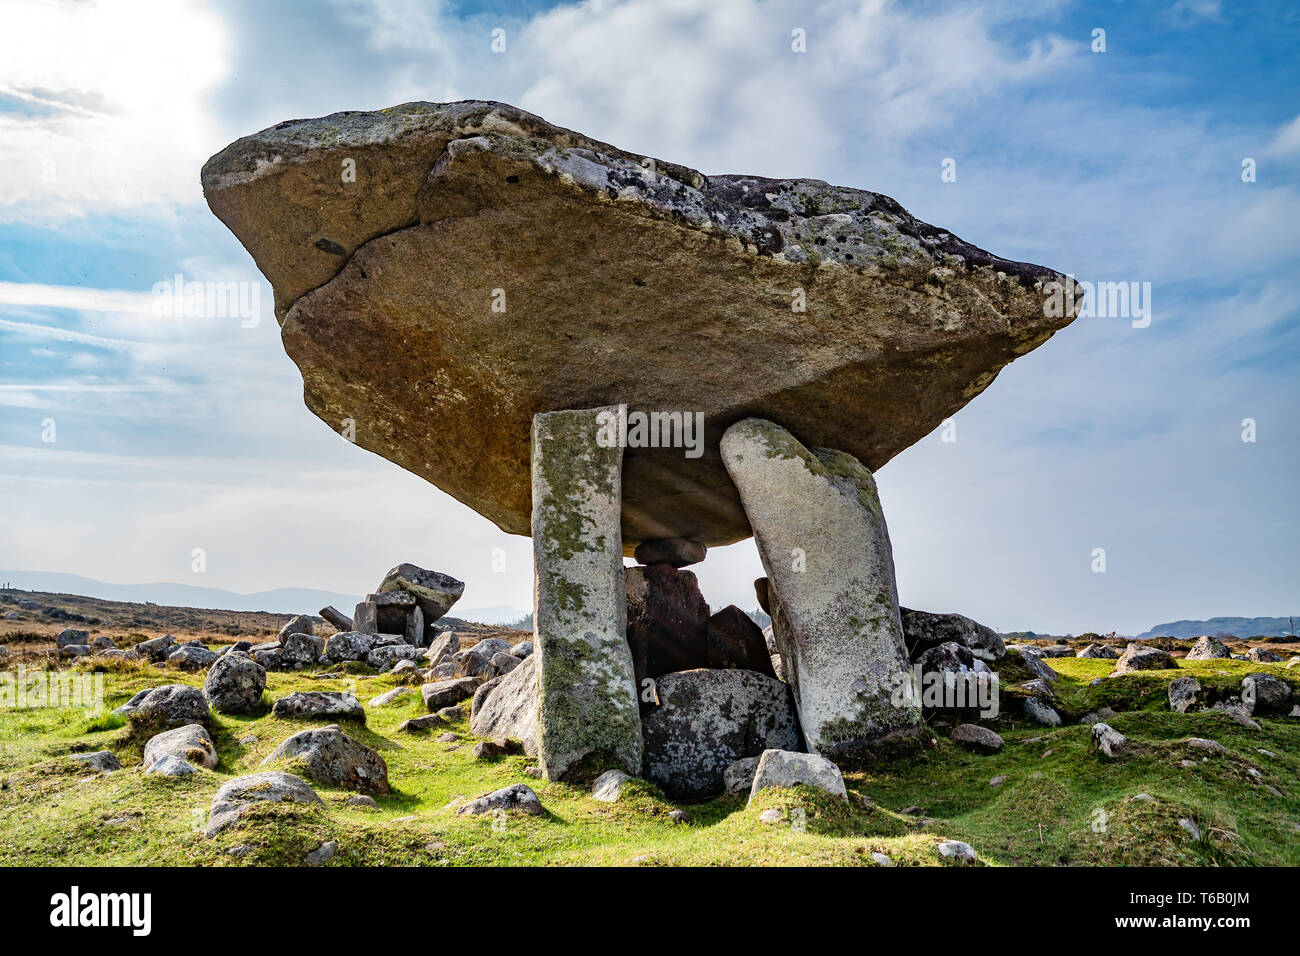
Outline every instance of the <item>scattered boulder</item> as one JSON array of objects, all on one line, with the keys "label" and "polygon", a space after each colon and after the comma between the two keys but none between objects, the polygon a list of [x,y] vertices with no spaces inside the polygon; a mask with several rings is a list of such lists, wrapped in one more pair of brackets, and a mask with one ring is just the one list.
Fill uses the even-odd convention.
[{"label": "scattered boulder", "polygon": [[493,759],[504,756],[522,755],[523,749],[521,742],[507,738],[479,742],[473,749],[471,755],[473,759]]},{"label": "scattered boulder", "polygon": [[752,671],[775,678],[770,656],[761,630],[747,614],[735,605],[730,605],[708,617],[706,627],[706,654],[708,667],[718,669],[740,669]]},{"label": "scattered boulder", "polygon": [[617,801],[621,793],[624,784],[632,778],[622,770],[612,769],[601,774],[594,782],[592,793],[592,798],[598,801],[610,803]]},{"label": "scattered boulder", "polygon": [[61,657],[70,658],[75,658],[89,656],[93,653],[93,649],[87,644],[68,644],[58,649]]},{"label": "scattered boulder", "polygon": [[207,723],[210,718],[209,706],[201,689],[184,684],[170,684],[141,691],[113,712],[128,717],[134,731],[138,733],[151,729],[161,730],[193,723]]},{"label": "scattered boulder", "polygon": [[[1034,674],[1036,679],[1051,683],[1060,679],[1060,675],[1046,663],[1042,659],[1035,648],[1023,646],[1019,646],[1014,649],[1021,662]],[[1008,647],[1009,652],[1013,649]]]},{"label": "scattered boulder", "polygon": [[973,724],[962,724],[955,728],[951,735],[951,739],[955,742],[971,749],[991,753],[995,753],[1003,749],[1005,743],[1002,737],[991,729]]},{"label": "scattered boulder", "polygon": [[1067,644],[1052,644],[1037,648],[1040,657],[1049,659],[1071,657],[1076,656],[1074,650]]},{"label": "scattered boulder", "polygon": [[381,694],[371,699],[368,704],[371,708],[381,707],[386,706],[400,699],[413,693],[413,689],[406,687],[398,687]]},{"label": "scattered boulder", "polygon": [[706,546],[690,538],[671,538],[648,539],[638,544],[633,553],[637,563],[648,566],[663,564],[678,568],[703,561],[707,551]]},{"label": "scattered boulder", "polygon": [[326,662],[358,661],[365,660],[373,648],[375,641],[375,635],[354,631],[343,631],[331,635],[326,642],[321,659]]},{"label": "scattered boulder", "polygon": [[458,633],[454,631],[445,631],[436,637],[425,651],[424,655],[432,664],[437,664],[442,661],[444,657],[449,657],[460,650],[460,642]]},{"label": "scattered boulder", "polygon": [[390,793],[386,763],[376,751],[344,734],[338,725],[327,726],[300,731],[286,740],[263,761],[263,765],[282,759],[294,760],[302,764],[307,776],[317,782],[366,793],[382,795]]},{"label": "scattered boulder", "polygon": [[295,615],[278,630],[277,638],[281,642],[290,635],[299,633],[310,635],[314,635],[314,619],[308,615]]},{"label": "scattered boulder", "polygon": [[490,661],[497,653],[508,653],[512,650],[509,642],[501,638],[493,637],[488,637],[477,642],[471,650]]},{"label": "scattered boulder", "polygon": [[321,609],[319,613],[321,618],[342,632],[347,632],[353,630],[353,623],[352,618],[332,606],[326,606]]},{"label": "scattered boulder", "polygon": [[55,642],[56,648],[61,650],[67,646],[78,645],[89,645],[90,635],[88,631],[69,628],[61,631],[56,635]]},{"label": "scattered boulder", "polygon": [[300,778],[291,774],[277,771],[250,774],[233,779],[225,783],[215,794],[204,835],[210,837],[223,831],[232,825],[252,806],[261,802],[307,804],[322,804],[320,798],[310,786]]},{"label": "scattered boulder", "polygon": [[754,756],[742,758],[734,762],[725,769],[723,775],[724,789],[727,794],[735,794],[748,793],[752,788],[753,780],[760,757]]},{"label": "scattered boulder", "polygon": [[1177,669],[1177,664],[1169,653],[1158,648],[1134,643],[1130,643],[1117,662],[1115,668],[1110,676],[1114,677],[1137,671]]},{"label": "scattered boulder", "polygon": [[800,744],[798,723],[788,686],[771,677],[746,670],[698,669],[664,675],[656,681],[660,705],[647,709],[642,716],[644,747],[643,776],[659,785],[669,797],[694,800],[724,792],[724,771],[739,758],[761,755],[765,751],[794,751]]},{"label": "scattered boulder", "polygon": [[526,640],[516,645],[512,648],[510,653],[521,660],[527,658],[533,654],[534,646],[532,641]]},{"label": "scattered boulder", "polygon": [[498,679],[499,683],[480,701],[476,693],[470,724],[471,731],[477,735],[487,737],[508,737],[521,740],[526,754],[537,755],[537,708],[536,675],[534,657],[524,659],[514,670]]},{"label": "scattered boulder", "polygon": [[816,754],[776,750],[767,750],[762,754],[756,767],[750,795],[750,802],[764,788],[789,788],[799,785],[812,786],[847,800],[847,792],[839,768],[829,760]]},{"label": "scattered boulder", "polygon": [[1242,703],[1246,713],[1252,716],[1259,715],[1287,714],[1292,705],[1293,691],[1288,683],[1272,675],[1261,673],[1253,673],[1242,679]]},{"label": "scattered boulder", "polygon": [[280,668],[283,663],[280,643],[276,641],[263,643],[255,646],[249,653],[256,662],[268,670]]},{"label": "scattered boulder", "polygon": [[997,632],[962,615],[954,613],[933,613],[904,608],[899,608],[905,641],[910,653],[910,659],[915,662],[920,655],[929,649],[947,643],[955,643],[966,648],[976,657],[986,662],[992,662],[1002,658],[1006,652],[1004,641]]},{"label": "scattered boulder", "polygon": [[507,652],[499,652],[494,654],[490,661],[491,667],[496,671],[499,676],[508,673],[520,664],[520,659]]},{"label": "scattered boulder", "polygon": [[105,635],[98,635],[90,640],[89,645],[94,651],[99,652],[110,650],[116,650],[117,646],[113,639]]},{"label": "scattered boulder", "polygon": [[1192,737],[1185,742],[1189,748],[1215,754],[1228,754],[1230,750],[1216,741],[1211,739]]},{"label": "scattered boulder", "polygon": [[1124,735],[1115,730],[1106,723],[1095,723],[1091,730],[1091,740],[1094,748],[1108,757],[1117,757],[1121,755],[1127,746],[1127,741]]},{"label": "scattered boulder", "polygon": [[1191,660],[1226,659],[1231,658],[1231,652],[1220,640],[1212,636],[1207,635],[1198,637],[1184,659]]},{"label": "scattered boulder", "polygon": [[1120,656],[1120,652],[1112,646],[1094,643],[1086,646],[1078,651],[1076,656],[1080,658],[1107,659],[1118,659]]},{"label": "scattered boulder", "polygon": [[408,644],[396,644],[373,648],[367,656],[367,664],[382,672],[389,670],[399,661],[414,661],[419,655],[419,648]]},{"label": "scattered boulder", "polygon": [[122,769],[122,765],[116,755],[109,751],[97,751],[99,752],[71,754],[70,760],[87,766],[101,773],[111,773]]},{"label": "scattered boulder", "polygon": [[211,707],[220,713],[231,714],[251,713],[259,708],[266,683],[266,671],[261,665],[242,652],[232,651],[215,661],[209,669],[204,681],[203,692]]},{"label": "scattered boulder", "polygon": [[438,727],[444,726],[447,722],[444,718],[436,714],[431,714],[405,720],[396,728],[399,733],[422,733]]},{"label": "scattered boulder", "polygon": [[167,755],[173,756],[190,764],[212,770],[217,766],[218,758],[214,744],[206,728],[202,724],[194,723],[178,727],[154,736],[145,745],[143,756],[143,766],[146,771],[158,760]]},{"label": "scattered boulder", "polygon": [[959,865],[974,865],[978,860],[978,853],[968,844],[960,841],[944,840],[937,843],[937,850],[941,858],[950,864]]},{"label": "scattered boulder", "polygon": [[464,677],[482,677],[487,678],[491,669],[490,659],[472,648],[456,652],[452,658],[455,665],[456,673]]},{"label": "scattered boulder", "polygon": [[349,693],[337,692],[307,691],[293,693],[286,697],[276,700],[272,708],[272,714],[278,718],[297,719],[344,718],[365,721],[364,709],[355,696]]},{"label": "scattered boulder", "polygon": [[167,665],[189,671],[207,670],[220,656],[200,645],[186,644],[180,646],[167,655]]},{"label": "scattered boulder", "polygon": [[326,862],[335,856],[337,849],[337,841],[330,840],[322,844],[314,850],[306,854],[304,858],[304,865],[309,866],[317,866]]},{"label": "scattered boulder", "polygon": [[415,596],[426,626],[431,625],[446,614],[463,594],[465,584],[451,576],[435,571],[427,570],[410,563],[402,563],[390,570],[384,577],[377,591],[381,593],[393,591],[405,591]]},{"label": "scattered boulder", "polygon": [[1256,647],[1252,647],[1246,654],[1247,660],[1259,663],[1280,663],[1283,658],[1279,655],[1266,649]]},{"label": "scattered boulder", "polygon": [[1197,704],[1202,688],[1198,680],[1191,676],[1181,676],[1169,682],[1168,689],[1168,699],[1171,712],[1186,713]]},{"label": "scattered boulder", "polygon": [[171,753],[167,753],[160,756],[144,769],[145,775],[172,777],[179,777],[191,775],[199,772],[197,768],[182,758]]},{"label": "scattered boulder", "polygon": [[458,815],[470,814],[477,815],[491,813],[498,809],[507,810],[519,810],[532,815],[541,815],[544,810],[534,791],[525,784],[519,783],[498,790],[475,799],[459,807],[456,811]]},{"label": "scattered boulder", "polygon": [[426,709],[433,712],[471,698],[479,683],[471,677],[465,677],[421,685],[421,693]]},{"label": "scattered boulder", "polygon": [[135,645],[133,649],[138,657],[157,663],[165,661],[168,651],[176,642],[174,637],[170,635],[164,635],[159,637],[141,642]]},{"label": "scattered boulder", "polygon": [[282,665],[291,667],[295,665],[311,665],[317,663],[325,646],[324,640],[312,634],[303,632],[297,632],[280,637],[280,660]]}]

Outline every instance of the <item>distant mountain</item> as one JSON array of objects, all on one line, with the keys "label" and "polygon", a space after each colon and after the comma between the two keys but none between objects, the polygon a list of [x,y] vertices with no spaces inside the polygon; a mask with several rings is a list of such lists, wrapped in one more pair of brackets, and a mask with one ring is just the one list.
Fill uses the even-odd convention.
[{"label": "distant mountain", "polygon": [[1184,620],[1158,625],[1137,636],[1135,640],[1164,636],[1179,638],[1191,638],[1203,635],[1216,635],[1224,633],[1240,638],[1259,636],[1270,636],[1289,635],[1293,633],[1291,619],[1287,617],[1218,617],[1205,620]]},{"label": "distant mountain", "polygon": [[[332,605],[349,616],[364,595],[349,595],[311,588],[283,588],[248,594],[203,586],[168,583],[128,585],[107,583],[74,574],[9,570],[0,570],[0,586],[35,591],[79,595],[111,601],[158,604],[175,607],[315,615],[323,606]],[[454,616],[465,621],[496,625],[514,623],[530,613],[507,605],[497,605],[492,607],[462,610],[454,607]]]},{"label": "distant mountain", "polygon": [[181,607],[296,614],[316,614],[324,605],[333,605],[348,615],[363,595],[349,595],[310,588],[283,588],[249,594],[243,594],[218,588],[172,583],[135,584],[127,585],[106,583],[74,574],[9,570],[0,570],[0,585],[29,590],[80,595],[112,601],[158,604]]}]

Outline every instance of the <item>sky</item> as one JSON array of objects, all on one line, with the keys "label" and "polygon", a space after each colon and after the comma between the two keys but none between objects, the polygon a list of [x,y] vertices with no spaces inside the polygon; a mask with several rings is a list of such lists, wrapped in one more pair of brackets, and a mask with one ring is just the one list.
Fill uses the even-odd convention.
[{"label": "sky", "polygon": [[[1300,309],[1292,295],[1300,261],[1300,10],[1287,2],[771,2],[712,0],[463,3],[354,0],[315,3],[202,0],[39,2],[3,0],[0,76],[0,568],[69,572],[116,583],[170,581],[250,592],[297,586],[364,594],[401,560],[448,572],[468,582],[462,607],[531,606],[531,548],[424,481],[349,443],[304,409],[299,375],[279,344],[269,284],[201,198],[199,167],[230,141],[285,120],[420,100],[499,99],[628,150],[711,172],[811,178],[887,193],[920,218],[1007,258],[1043,264],[1090,282],[1138,283],[1150,314],[1084,317],[1005,370],[982,396],[877,472],[904,606],[963,613],[1002,631],[1137,633],[1172,619],[1300,613],[1300,510],[1297,506]],[[260,312],[251,320],[159,315],[154,288],[180,274],[188,281],[260,282]],[[710,605],[752,607],[760,559],[749,541],[714,550],[695,569]]]}]

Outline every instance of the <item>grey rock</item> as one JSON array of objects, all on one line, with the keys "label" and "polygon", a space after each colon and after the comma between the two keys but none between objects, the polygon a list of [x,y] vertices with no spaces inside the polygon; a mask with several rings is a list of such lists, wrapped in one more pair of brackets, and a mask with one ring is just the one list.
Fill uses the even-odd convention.
[{"label": "grey rock", "polygon": [[320,798],[310,786],[300,778],[284,772],[272,771],[256,773],[232,779],[220,787],[215,796],[209,815],[209,821],[204,831],[205,836],[211,837],[223,831],[235,823],[252,806],[260,802],[307,804],[321,804]]},{"label": "grey rock", "polygon": [[992,662],[1002,658],[1006,652],[1004,641],[996,631],[960,614],[952,613],[936,613],[900,608],[900,613],[905,642],[910,652],[910,659],[914,661],[926,650],[947,643],[956,643],[966,648],[976,657],[987,662]]},{"label": "grey rock", "polygon": [[426,732],[434,728],[445,726],[447,722],[444,718],[436,714],[429,714],[416,718],[412,718],[402,722],[397,728],[398,732],[411,734]]},{"label": "grey rock", "polygon": [[390,570],[384,577],[378,589],[379,593],[400,590],[414,595],[427,627],[444,616],[462,595],[465,587],[464,583],[444,573],[424,569],[410,563],[403,563]]},{"label": "grey rock", "polygon": [[756,768],[750,794],[750,802],[763,788],[789,788],[799,785],[812,786],[847,800],[847,793],[839,768],[829,760],[819,755],[778,750],[767,750],[761,756]]},{"label": "grey rock", "polygon": [[638,563],[642,565],[666,564],[676,568],[680,568],[703,561],[707,551],[706,546],[697,541],[685,538],[662,538],[642,541],[633,552]]},{"label": "grey rock", "polygon": [[458,633],[454,631],[446,631],[436,636],[423,655],[433,664],[437,664],[446,656],[454,654],[460,650],[460,642]]},{"label": "grey rock", "polygon": [[506,737],[521,740],[526,754],[537,755],[537,699],[535,657],[524,658],[513,671],[502,677],[490,693],[480,702],[476,694],[470,725],[471,731],[476,735],[493,738]]},{"label": "grey rock", "polygon": [[718,795],[725,790],[724,771],[738,759],[759,756],[766,751],[792,751],[800,745],[798,723],[788,685],[754,671],[697,669],[663,676],[656,681],[660,705],[648,709],[642,716],[644,747],[643,776],[659,785],[668,796],[685,800]]},{"label": "grey rock", "polygon": [[1189,748],[1215,754],[1229,754],[1228,749],[1218,742],[1211,739],[1193,737],[1188,739],[1185,743]]},{"label": "grey rock", "polygon": [[433,712],[471,698],[479,683],[472,678],[466,677],[425,684],[420,689],[426,709]]},{"label": "grey rock", "polygon": [[83,644],[67,644],[58,649],[61,657],[70,658],[75,658],[89,656],[93,653],[93,649],[89,645]]},{"label": "grey rock", "polygon": [[322,657],[326,662],[358,661],[365,660],[374,646],[376,636],[356,631],[343,631],[331,635],[326,642]]},{"label": "grey rock", "polygon": [[1124,735],[1115,730],[1106,723],[1095,723],[1091,730],[1091,739],[1093,747],[1107,757],[1117,757],[1123,754],[1127,746],[1127,740]]},{"label": "grey rock", "polygon": [[896,865],[888,855],[880,852],[872,852],[870,855],[876,864],[883,867],[892,867]]},{"label": "grey rock", "polygon": [[146,771],[158,760],[169,755],[194,765],[212,770],[217,766],[218,758],[214,744],[206,728],[200,724],[194,722],[153,736],[144,747],[143,766]]},{"label": "grey rock", "polygon": [[1292,707],[1293,691],[1288,683],[1270,674],[1253,673],[1246,676],[1242,681],[1242,703],[1246,713],[1252,716],[1261,715],[1287,714]]},{"label": "grey rock", "polygon": [[474,651],[490,661],[498,653],[509,653],[512,649],[510,643],[502,638],[488,637],[477,642],[470,650]]},{"label": "grey rock", "polygon": [[65,647],[75,645],[89,645],[90,635],[88,631],[68,628],[61,631],[56,635],[55,642],[56,648],[61,650]]},{"label": "grey rock", "polygon": [[1169,669],[1177,669],[1177,664],[1169,653],[1157,648],[1130,642],[1125,651],[1117,661],[1112,677],[1138,671]]},{"label": "grey rock", "polygon": [[1253,647],[1247,652],[1246,657],[1249,661],[1260,663],[1279,663],[1283,660],[1281,656],[1273,652],[1263,648]]},{"label": "grey rock", "polygon": [[952,731],[951,740],[972,749],[992,753],[1000,751],[1004,746],[1005,742],[1000,735],[988,728],[972,724],[961,724]]},{"label": "grey rock", "polygon": [[259,664],[269,671],[282,667],[284,663],[281,654],[281,645],[278,641],[264,643],[254,646],[249,655]]},{"label": "grey rock", "polygon": [[290,635],[299,633],[310,635],[314,635],[314,619],[308,615],[298,615],[293,617],[280,628],[277,635],[278,640],[282,642]]},{"label": "grey rock", "polygon": [[494,654],[490,662],[493,669],[500,675],[507,674],[519,665],[520,659],[507,652],[499,652]]},{"label": "grey rock", "polygon": [[367,664],[382,672],[389,670],[399,661],[414,661],[419,655],[419,648],[405,644],[376,647],[367,655]]},{"label": "grey rock", "polygon": [[640,773],[642,754],[641,728],[632,657],[627,638],[626,592],[619,521],[623,491],[622,450],[617,441],[600,444],[599,437],[617,420],[618,408],[612,407],[541,413],[533,417],[531,448],[535,642],[537,646],[538,760],[548,780],[558,779],[589,754],[612,761],[628,773]]},{"label": "grey rock", "polygon": [[1227,659],[1231,657],[1231,653],[1225,645],[1215,637],[1206,635],[1198,638],[1187,654],[1185,660]]},{"label": "grey rock", "polygon": [[308,665],[317,663],[325,646],[325,640],[304,632],[297,632],[282,636],[280,640],[280,657],[282,664],[291,666],[296,664]]},{"label": "grey rock", "polygon": [[220,713],[233,714],[251,713],[259,709],[266,684],[266,671],[260,664],[239,652],[231,652],[214,662],[209,669],[204,682],[203,693],[213,709]]},{"label": "grey rock", "polygon": [[[1022,663],[1034,673],[1036,678],[1050,683],[1059,680],[1060,675],[1043,660],[1034,647],[1019,646],[1014,649]],[[1009,646],[1008,651],[1013,650]]]},{"label": "grey rock", "polygon": [[108,773],[117,771],[122,769],[122,765],[116,755],[109,751],[100,751],[96,752],[72,754],[69,759],[75,762],[83,764],[101,773]]},{"label": "grey rock", "polygon": [[532,815],[541,815],[544,810],[534,791],[525,784],[520,783],[503,788],[473,800],[457,808],[456,813],[460,815],[479,815],[493,812],[498,809],[507,810],[519,810]]},{"label": "grey rock", "polygon": [[308,777],[317,782],[372,794],[384,795],[390,792],[386,763],[376,751],[344,734],[337,724],[305,730],[295,734],[285,741],[263,761],[263,766],[278,760],[294,760],[302,764]]},{"label": "grey rock", "polygon": [[523,659],[532,655],[534,648],[532,641],[526,640],[514,646],[511,651],[512,655],[518,658]]},{"label": "grey rock", "polygon": [[774,824],[782,822],[784,817],[781,811],[773,808],[762,811],[759,817],[760,821],[766,824]]},{"label": "grey rock", "polygon": [[603,772],[594,782],[592,793],[592,798],[598,801],[610,803],[616,802],[620,795],[624,784],[632,778],[627,774],[616,769]]},{"label": "grey rock", "polygon": [[1071,657],[1076,656],[1074,650],[1069,645],[1063,644],[1054,644],[1040,647],[1038,649],[1040,657],[1049,659]]},{"label": "grey rock", "polygon": [[191,775],[199,772],[197,768],[182,758],[173,754],[169,753],[160,756],[146,767],[144,771],[145,775],[172,777],[179,777]]},{"label": "grey rock", "polygon": [[[750,417],[728,427],[720,445],[723,461],[738,489],[766,571],[774,631],[807,746],[813,753],[847,756],[883,737],[915,733],[921,718],[919,703],[911,699],[895,700],[895,691],[911,680],[898,608],[891,544],[871,472],[849,454],[828,449],[809,450],[783,427]],[[791,557],[805,555],[801,566]]]},{"label": "grey rock", "polygon": [[98,635],[89,641],[89,646],[96,651],[115,650],[117,647],[114,641],[109,637],[105,635]]},{"label": "grey rock", "polygon": [[179,647],[167,655],[167,665],[180,669],[190,671],[206,670],[218,659],[218,655],[202,646],[189,644]]},{"label": "grey rock", "polygon": [[937,849],[939,854],[946,862],[956,865],[974,865],[978,860],[978,853],[968,844],[960,841],[948,840],[938,842]]},{"label": "grey rock", "polygon": [[308,691],[293,693],[276,701],[272,708],[272,714],[278,718],[293,719],[345,718],[365,721],[364,709],[355,696],[341,692]]},{"label": "grey rock", "polygon": [[1078,651],[1076,656],[1082,658],[1109,659],[1118,659],[1121,653],[1111,646],[1099,644],[1090,644]]},{"label": "grey rock", "polygon": [[414,692],[411,688],[403,687],[399,687],[388,691],[377,696],[371,699],[368,704],[371,708],[386,706],[398,701],[402,698],[410,695]]},{"label": "grey rock", "polygon": [[136,732],[151,728],[159,730],[195,723],[207,723],[210,718],[209,706],[201,690],[186,684],[170,684],[141,691],[113,712],[127,717]]},{"label": "grey rock", "polygon": [[354,794],[346,799],[345,804],[349,806],[359,807],[367,809],[377,809],[379,805],[376,800],[372,797],[360,794]]},{"label": "grey rock", "polygon": [[1198,680],[1190,675],[1176,678],[1169,683],[1167,693],[1171,712],[1186,713],[1197,703],[1197,698],[1202,689]]},{"label": "grey rock", "polygon": [[1028,697],[1023,702],[1023,709],[1025,716],[1039,725],[1053,727],[1060,726],[1062,722],[1060,714],[1051,706],[1038,697]]},{"label": "grey rock", "polygon": [[770,656],[761,630],[745,612],[735,605],[730,605],[708,617],[706,629],[707,666],[716,669],[738,669],[749,670],[775,678]]},{"label": "grey rock", "polygon": [[351,618],[332,606],[326,606],[321,609],[319,614],[326,622],[339,629],[340,632],[345,632],[353,630],[353,623]]},{"label": "grey rock", "polygon": [[304,864],[308,866],[317,866],[326,862],[335,856],[337,849],[337,841],[327,841],[317,848],[304,856]]},{"label": "grey rock", "polygon": [[143,659],[155,662],[160,662],[166,659],[168,649],[176,643],[174,637],[170,635],[163,636],[137,643],[133,648],[138,656]]},{"label": "grey rock", "polygon": [[1194,841],[1201,841],[1201,832],[1197,823],[1189,818],[1180,818],[1179,825],[1191,836]]},{"label": "grey rock", "polygon": [[736,794],[747,793],[751,790],[754,776],[760,756],[742,758],[734,762],[725,769],[723,775],[724,789],[727,794]]}]

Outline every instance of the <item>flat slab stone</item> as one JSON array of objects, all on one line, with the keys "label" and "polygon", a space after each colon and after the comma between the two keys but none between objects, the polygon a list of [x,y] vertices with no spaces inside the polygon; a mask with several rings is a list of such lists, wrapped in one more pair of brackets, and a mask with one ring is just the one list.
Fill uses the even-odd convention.
[{"label": "flat slab stone", "polygon": [[[718,452],[722,431],[747,415],[779,421],[812,445],[841,448],[876,470],[987,388],[1001,369],[1069,323],[1083,301],[1073,280],[1043,267],[1002,259],[915,218],[887,195],[810,180],[703,174],[677,164],[632,154],[502,103],[469,102],[421,103],[286,122],[235,142],[205,163],[201,179],[209,206],[242,242],[273,286],[285,349],[303,374],[306,406],[334,431],[353,421],[356,443],[425,478],[513,534],[530,532],[530,423],[537,412],[625,403],[631,412],[702,412],[705,430],[698,458],[677,447],[639,447],[626,461],[622,517],[625,554],[642,540],[681,537],[714,547],[751,533]],[[1057,283],[1074,298],[1044,307]],[[340,181],[344,160],[356,165],[355,182]],[[437,455],[412,435],[439,438]]]},{"label": "flat slab stone", "polygon": [[756,766],[750,792],[750,803],[761,790],[769,788],[790,788],[800,785],[816,787],[847,801],[847,793],[841,772],[833,762],[820,755],[772,749],[763,752]]},{"label": "flat slab stone", "polygon": [[879,739],[914,732],[922,717],[918,700],[899,691],[910,682],[888,532],[871,473],[848,454],[828,449],[808,449],[782,427],[760,419],[747,419],[729,428],[722,444],[723,457],[745,503],[768,580],[768,597],[784,678],[792,689],[809,751],[832,757],[850,756]]},{"label": "flat slab stone", "polygon": [[642,757],[641,727],[632,656],[627,639],[627,603],[619,526],[622,448],[603,446],[597,439],[603,408],[540,414],[534,420],[532,448],[535,654],[539,764],[548,780],[558,779],[588,755],[611,760],[631,775],[640,773]]}]

